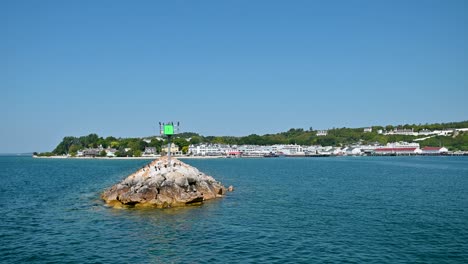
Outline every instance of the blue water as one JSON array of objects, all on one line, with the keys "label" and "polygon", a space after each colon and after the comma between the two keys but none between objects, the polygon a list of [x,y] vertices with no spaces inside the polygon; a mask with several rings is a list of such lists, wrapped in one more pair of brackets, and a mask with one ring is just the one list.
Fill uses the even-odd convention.
[{"label": "blue water", "polygon": [[27,157],[0,157],[0,263],[304,263],[327,262],[376,263],[468,263],[468,157],[419,157],[299,158],[188,160],[186,162],[213,176],[227,185],[234,185],[236,190],[223,199],[208,202],[201,206],[178,209],[155,210],[113,209],[105,206],[99,198],[100,192],[148,162],[143,160],[66,160],[34,159]]}]

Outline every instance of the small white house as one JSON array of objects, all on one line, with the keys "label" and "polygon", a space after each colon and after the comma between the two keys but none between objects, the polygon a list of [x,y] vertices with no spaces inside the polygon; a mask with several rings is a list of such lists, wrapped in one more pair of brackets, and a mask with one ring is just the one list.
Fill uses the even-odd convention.
[{"label": "small white house", "polygon": [[318,136],[327,136],[328,132],[327,130],[318,130],[316,134]]},{"label": "small white house", "polygon": [[115,153],[116,153],[117,150],[112,148],[107,148],[109,149],[105,149],[106,153],[106,156],[109,157],[116,157]]},{"label": "small white house", "polygon": [[145,147],[144,155],[155,155],[156,153],[156,148],[154,147]]}]

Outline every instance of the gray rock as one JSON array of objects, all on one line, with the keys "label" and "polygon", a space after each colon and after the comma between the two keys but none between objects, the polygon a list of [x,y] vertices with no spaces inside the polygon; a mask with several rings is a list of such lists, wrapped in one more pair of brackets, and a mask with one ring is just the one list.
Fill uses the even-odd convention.
[{"label": "gray rock", "polygon": [[137,171],[129,176],[121,182],[104,191],[101,196],[106,203],[112,206],[119,207],[126,205],[139,207],[152,206],[152,207],[165,208],[179,206],[183,206],[201,203],[206,200],[222,197],[226,193],[227,189],[219,182],[212,177],[204,174],[197,169],[174,158],[170,160],[177,164],[170,170],[169,168],[160,170],[148,169],[156,166],[163,167],[168,164],[166,156],[153,161],[144,168]]}]

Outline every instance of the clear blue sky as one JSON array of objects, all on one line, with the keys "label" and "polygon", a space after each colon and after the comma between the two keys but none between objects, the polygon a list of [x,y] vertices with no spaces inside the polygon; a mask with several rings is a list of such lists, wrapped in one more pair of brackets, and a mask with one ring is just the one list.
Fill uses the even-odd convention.
[{"label": "clear blue sky", "polygon": [[182,122],[182,130],[208,135],[240,135],[274,133],[294,128],[361,127],[371,125],[459,121],[468,119],[468,0],[434,1],[357,0],[329,1],[121,1],[5,1],[0,1],[0,152],[51,151],[64,136],[79,136],[97,132],[100,136],[134,137],[155,135],[158,121],[174,120]]}]

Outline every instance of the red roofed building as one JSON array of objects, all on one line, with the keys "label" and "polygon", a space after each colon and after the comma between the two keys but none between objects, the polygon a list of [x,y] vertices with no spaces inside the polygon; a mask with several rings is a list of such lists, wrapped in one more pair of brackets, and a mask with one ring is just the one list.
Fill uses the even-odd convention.
[{"label": "red roofed building", "polygon": [[421,154],[421,150],[418,143],[396,142],[398,143],[389,143],[385,146],[376,148],[375,150],[375,154],[380,155],[410,155]]},{"label": "red roofed building", "polygon": [[386,155],[393,154],[404,154],[408,155],[413,154],[418,154],[419,152],[417,147],[396,148],[388,148],[384,147],[386,148],[379,148],[375,149],[375,153],[378,154]]},{"label": "red roofed building", "polygon": [[229,153],[228,151],[228,156],[231,157],[240,157],[242,154],[242,152],[238,151],[230,151]]}]

